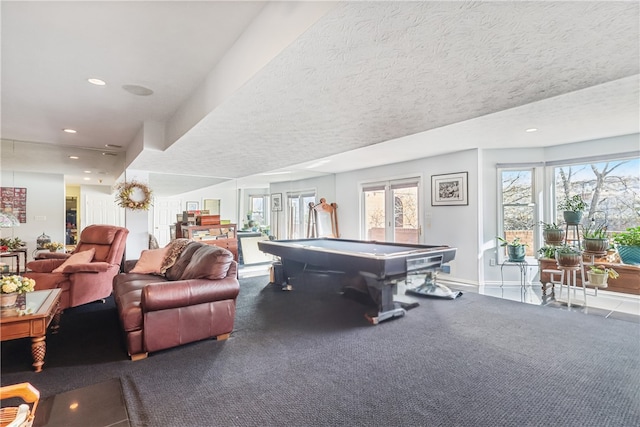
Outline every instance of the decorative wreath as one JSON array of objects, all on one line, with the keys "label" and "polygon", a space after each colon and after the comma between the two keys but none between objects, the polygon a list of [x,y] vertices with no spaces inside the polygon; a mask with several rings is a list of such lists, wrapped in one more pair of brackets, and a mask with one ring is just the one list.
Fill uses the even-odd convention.
[{"label": "decorative wreath", "polygon": [[147,185],[136,181],[122,182],[116,186],[116,190],[118,191],[117,200],[118,205],[124,208],[135,210],[148,210],[151,205],[152,192]]}]

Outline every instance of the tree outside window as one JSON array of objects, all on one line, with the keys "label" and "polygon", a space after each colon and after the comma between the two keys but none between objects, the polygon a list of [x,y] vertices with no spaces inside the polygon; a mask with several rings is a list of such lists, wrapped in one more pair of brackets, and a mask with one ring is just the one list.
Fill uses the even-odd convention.
[{"label": "tree outside window", "polygon": [[[605,224],[609,232],[623,231],[627,228],[637,226],[640,222],[640,159],[636,159],[590,163],[555,167],[555,177],[556,205],[564,199],[576,195],[580,195],[587,205],[583,218],[583,224],[587,224],[592,221],[598,224]],[[563,222],[562,212],[556,212],[557,223]]]},{"label": "tree outside window", "polygon": [[502,170],[501,175],[503,230],[503,236],[505,240],[511,241],[519,236],[521,242],[526,243],[526,256],[533,256],[535,251],[534,242],[535,208],[534,200],[533,169],[525,170]]}]

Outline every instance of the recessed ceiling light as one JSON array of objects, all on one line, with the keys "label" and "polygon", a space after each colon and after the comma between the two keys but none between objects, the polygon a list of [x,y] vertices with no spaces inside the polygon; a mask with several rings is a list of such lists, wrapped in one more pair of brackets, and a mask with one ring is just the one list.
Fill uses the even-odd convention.
[{"label": "recessed ceiling light", "polygon": [[122,148],[122,146],[121,145],[113,144],[105,144],[105,147],[108,148]]},{"label": "recessed ceiling light", "polygon": [[535,132],[539,129],[535,128],[528,128],[530,129],[526,129],[525,132],[531,133],[534,132]]},{"label": "recessed ceiling light", "polygon": [[90,177],[84,177],[83,179],[87,181],[91,179]]},{"label": "recessed ceiling light", "polygon": [[93,173],[89,170],[85,170],[84,173],[88,174]]},{"label": "recessed ceiling light", "polygon": [[71,155],[70,157],[69,155],[69,158],[75,160],[80,159],[78,158],[80,157],[76,156]]},{"label": "recessed ceiling light", "polygon": [[73,129],[67,128],[63,129],[64,132],[73,134],[77,133],[77,131]]},{"label": "recessed ceiling light", "polygon": [[117,156],[117,153],[109,152],[103,152],[102,155],[109,156]]},{"label": "recessed ceiling light", "polygon": [[90,78],[89,77],[88,82],[95,85],[102,86],[106,85],[106,82],[100,79],[94,78]]}]

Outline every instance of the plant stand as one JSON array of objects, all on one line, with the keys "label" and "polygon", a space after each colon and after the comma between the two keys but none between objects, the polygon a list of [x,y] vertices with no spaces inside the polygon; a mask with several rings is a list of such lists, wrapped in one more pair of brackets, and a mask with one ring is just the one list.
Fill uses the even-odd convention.
[{"label": "plant stand", "polygon": [[568,242],[577,242],[577,245],[572,245],[578,248],[581,248],[581,243],[579,229],[579,224],[571,224],[567,223],[565,226],[565,244],[571,244]]},{"label": "plant stand", "polygon": [[[556,301],[560,302],[564,302],[566,301],[562,298],[563,288],[566,284],[567,290],[567,297],[566,302],[569,309],[572,305],[571,296],[571,290],[573,287],[574,294],[577,287],[578,287],[577,278],[577,273],[582,267],[571,267],[557,266],[558,269],[563,272],[563,279],[560,285],[560,291],[557,297],[556,296]],[[584,303],[584,307],[587,307],[587,302],[586,287],[583,279],[581,282],[581,284],[583,291]]]}]

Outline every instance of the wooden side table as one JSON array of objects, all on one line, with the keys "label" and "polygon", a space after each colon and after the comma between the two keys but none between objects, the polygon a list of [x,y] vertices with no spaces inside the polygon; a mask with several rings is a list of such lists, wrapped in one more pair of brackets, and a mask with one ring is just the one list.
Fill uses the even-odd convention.
[{"label": "wooden side table", "polygon": [[21,248],[19,249],[15,249],[5,253],[0,254],[0,257],[4,258],[7,257],[12,257],[16,259],[16,274],[21,274],[20,261],[20,255],[24,256],[24,272],[26,272],[27,254],[27,248]]},{"label": "wooden side table", "polygon": [[59,302],[62,290],[58,289],[39,290],[25,294],[26,304],[26,310],[22,312],[16,308],[2,309],[0,313],[0,337],[2,341],[31,337],[32,343],[31,347],[34,371],[40,372],[44,363],[44,359],[46,352],[46,334],[48,326],[53,323],[52,328],[57,329],[60,319]]}]

